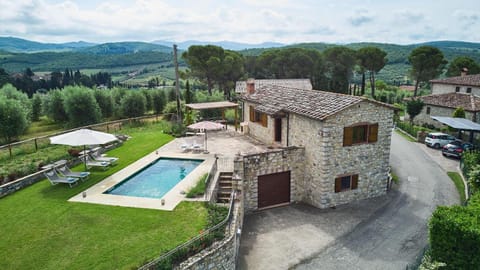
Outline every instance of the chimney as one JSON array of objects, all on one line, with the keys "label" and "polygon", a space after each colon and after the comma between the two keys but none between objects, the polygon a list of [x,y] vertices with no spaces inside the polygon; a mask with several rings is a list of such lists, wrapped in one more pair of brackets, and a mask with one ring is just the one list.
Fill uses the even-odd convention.
[{"label": "chimney", "polygon": [[254,94],[255,92],[255,80],[252,78],[251,78],[246,81],[246,90],[247,94]]},{"label": "chimney", "polygon": [[463,69],[462,67],[461,74],[462,77],[467,75],[468,71],[468,68],[464,67]]}]

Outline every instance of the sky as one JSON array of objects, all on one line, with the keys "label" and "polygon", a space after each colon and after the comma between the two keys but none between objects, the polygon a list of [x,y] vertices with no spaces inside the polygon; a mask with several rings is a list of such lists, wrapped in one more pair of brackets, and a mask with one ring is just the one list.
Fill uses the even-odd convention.
[{"label": "sky", "polygon": [[278,42],[288,44],[306,42],[323,42],[340,44],[355,42],[377,42],[403,44],[408,44],[440,40],[450,40],[480,42],[480,2],[476,0],[435,1],[425,0],[337,0],[333,1],[319,0],[167,0],[112,0],[108,1],[80,0],[0,0],[0,36],[12,36],[42,42],[58,43],[62,42],[83,41],[99,43],[123,41],[144,41],[149,42],[157,40],[180,42],[188,40],[211,41],[229,41],[258,44],[264,42]]}]

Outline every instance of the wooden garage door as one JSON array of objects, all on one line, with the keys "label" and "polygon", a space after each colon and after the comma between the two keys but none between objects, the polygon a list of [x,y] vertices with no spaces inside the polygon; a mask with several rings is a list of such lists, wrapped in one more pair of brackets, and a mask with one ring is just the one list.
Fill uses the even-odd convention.
[{"label": "wooden garage door", "polygon": [[258,208],[262,208],[290,202],[290,171],[284,172],[266,175],[258,176]]}]

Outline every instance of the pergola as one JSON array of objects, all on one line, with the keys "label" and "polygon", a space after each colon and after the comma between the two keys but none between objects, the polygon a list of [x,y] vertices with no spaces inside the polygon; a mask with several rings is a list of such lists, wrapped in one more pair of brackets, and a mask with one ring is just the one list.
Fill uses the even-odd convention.
[{"label": "pergola", "polygon": [[437,116],[431,116],[431,118],[453,128],[454,128],[460,131],[459,132],[463,130],[466,131],[470,131],[470,142],[473,142],[473,136],[474,132],[480,132],[480,124],[474,122],[464,118],[443,117]]},{"label": "pergola", "polygon": [[[188,104],[184,105],[186,106],[187,113],[191,110],[197,110],[218,109],[222,109],[222,121],[225,121],[225,109],[235,109],[235,119],[234,121],[235,129],[237,132],[238,114],[238,104],[236,103],[231,102],[227,101],[220,101],[218,102],[193,103]],[[190,124],[192,123],[186,123],[188,124],[186,125]]]}]

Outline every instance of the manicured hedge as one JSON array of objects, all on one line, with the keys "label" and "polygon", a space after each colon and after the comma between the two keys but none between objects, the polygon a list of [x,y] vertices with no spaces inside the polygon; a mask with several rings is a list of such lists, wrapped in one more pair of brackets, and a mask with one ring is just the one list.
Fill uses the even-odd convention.
[{"label": "manicured hedge", "polygon": [[472,198],[467,207],[457,206],[453,206],[449,207],[443,206],[438,207],[432,216],[429,225],[431,252],[433,260],[446,263],[446,267],[441,269],[480,269],[480,193],[476,193]]}]

